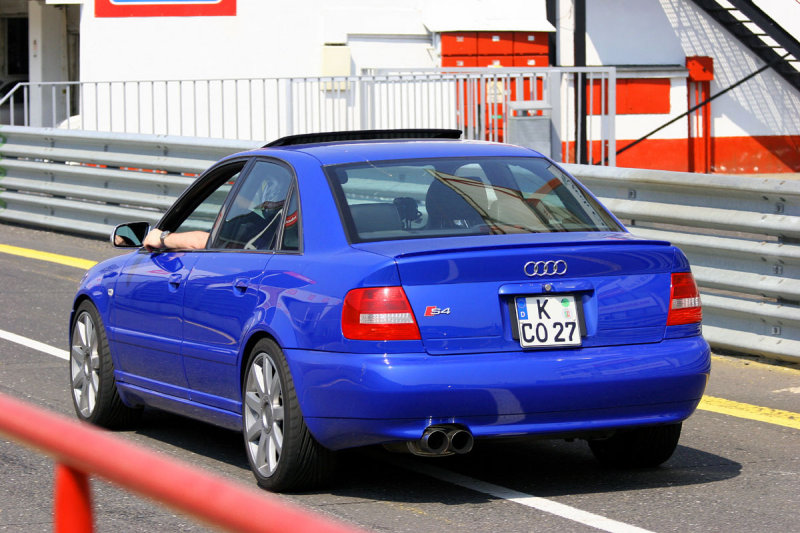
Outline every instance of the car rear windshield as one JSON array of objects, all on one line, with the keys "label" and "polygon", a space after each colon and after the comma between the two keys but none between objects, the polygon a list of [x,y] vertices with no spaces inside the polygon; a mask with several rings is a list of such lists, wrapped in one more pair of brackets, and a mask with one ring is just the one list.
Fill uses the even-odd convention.
[{"label": "car rear windshield", "polygon": [[621,231],[621,226],[571,178],[546,159],[535,157],[506,157],[502,158],[461,158],[419,159],[383,162],[370,162],[331,166],[326,168],[340,211],[342,219],[352,242],[448,236],[579,231]]}]

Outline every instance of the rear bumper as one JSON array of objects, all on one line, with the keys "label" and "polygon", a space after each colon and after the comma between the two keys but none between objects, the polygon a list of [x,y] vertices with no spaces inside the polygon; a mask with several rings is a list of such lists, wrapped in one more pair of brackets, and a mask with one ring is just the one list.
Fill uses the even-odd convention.
[{"label": "rear bumper", "polygon": [[710,369],[710,350],[703,337],[695,336],[648,344],[551,351],[432,356],[425,354],[353,354],[285,349],[306,423],[312,433],[324,446],[334,449],[419,438],[425,427],[434,424],[461,424],[468,427],[475,437],[545,434],[567,435],[630,426],[676,422],[686,419],[695,409],[705,389]]}]

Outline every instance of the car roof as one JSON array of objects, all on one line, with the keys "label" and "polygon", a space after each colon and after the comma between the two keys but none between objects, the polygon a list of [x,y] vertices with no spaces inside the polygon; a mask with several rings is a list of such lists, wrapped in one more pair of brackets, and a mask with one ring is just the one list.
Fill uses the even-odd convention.
[{"label": "car roof", "polygon": [[452,129],[434,129],[415,128],[409,129],[349,130],[344,131],[326,132],[299,134],[286,136],[273,141],[264,146],[264,148],[270,147],[306,144],[316,144],[324,142],[364,140],[389,139],[460,139],[462,135],[462,130]]},{"label": "car roof", "polygon": [[378,140],[349,140],[280,146],[266,147],[252,151],[251,155],[261,155],[276,156],[290,152],[307,154],[319,160],[323,166],[367,161],[430,158],[457,157],[543,157],[537,152],[527,148],[506,144],[482,141],[431,139],[380,139]]}]

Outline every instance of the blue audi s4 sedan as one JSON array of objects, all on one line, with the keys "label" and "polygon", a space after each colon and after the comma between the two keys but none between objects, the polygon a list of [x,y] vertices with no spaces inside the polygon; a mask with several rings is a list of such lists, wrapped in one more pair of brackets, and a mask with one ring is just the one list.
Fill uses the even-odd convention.
[{"label": "blue audi s4 sedan", "polygon": [[634,237],[584,186],[539,152],[511,145],[460,140],[457,130],[390,130],[301,135],[282,138],[262,148],[225,157],[195,180],[153,228],[140,221],[116,227],[111,242],[132,251],[99,264],[86,273],[75,298],[70,325],[72,399],[79,418],[111,429],[132,425],[147,405],[242,432],[246,455],[259,486],[275,491],[308,489],[332,479],[338,450],[378,444],[424,456],[465,454],[486,439],[514,436],[585,439],[599,462],[620,467],[656,466],[670,458],[678,443],[682,422],[693,413],[703,394],[710,371],[710,349],[701,334],[701,301],[685,255],[670,243]]}]

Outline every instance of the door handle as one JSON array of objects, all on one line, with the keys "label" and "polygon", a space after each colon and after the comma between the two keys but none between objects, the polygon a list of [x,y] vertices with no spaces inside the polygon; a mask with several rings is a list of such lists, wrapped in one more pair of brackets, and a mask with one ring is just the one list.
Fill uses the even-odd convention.
[{"label": "door handle", "polygon": [[180,284],[182,277],[180,274],[173,274],[168,277],[168,282],[172,287],[177,288]]},{"label": "door handle", "polygon": [[241,294],[245,293],[249,285],[248,279],[240,278],[234,282],[234,288],[235,292]]}]

